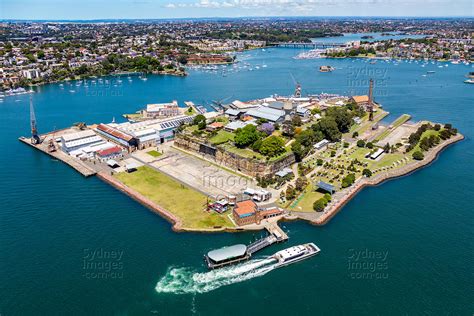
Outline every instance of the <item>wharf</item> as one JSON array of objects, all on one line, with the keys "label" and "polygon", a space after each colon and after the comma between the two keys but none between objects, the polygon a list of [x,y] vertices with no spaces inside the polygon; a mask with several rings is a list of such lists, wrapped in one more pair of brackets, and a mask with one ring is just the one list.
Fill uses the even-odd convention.
[{"label": "wharf", "polygon": [[[275,223],[269,223],[264,226],[269,233],[269,235],[263,238],[257,240],[247,246],[241,245],[235,245],[230,248],[235,247],[242,246],[243,251],[232,257],[229,257],[229,259],[223,259],[217,262],[213,261],[210,257],[209,253],[204,256],[206,264],[209,269],[215,269],[245,261],[250,259],[252,255],[261,250],[272,245],[272,244],[281,242],[285,241],[289,239],[288,235]],[[221,251],[227,248],[223,248],[212,252]]]},{"label": "wharf", "polygon": [[285,241],[289,239],[288,235],[278,226],[277,222],[272,222],[274,223],[269,223],[264,225],[265,228],[270,234],[271,235],[275,237],[277,242],[280,242]]},{"label": "wharf", "polygon": [[49,141],[48,136],[44,137],[42,134],[41,138],[43,139],[42,143],[36,145],[31,143],[30,138],[24,137],[23,136],[19,138],[20,141],[52,157],[65,163],[73,168],[84,176],[88,177],[96,174],[96,171],[81,161],[66,154],[59,150],[52,151],[51,153],[48,149],[48,145]]}]

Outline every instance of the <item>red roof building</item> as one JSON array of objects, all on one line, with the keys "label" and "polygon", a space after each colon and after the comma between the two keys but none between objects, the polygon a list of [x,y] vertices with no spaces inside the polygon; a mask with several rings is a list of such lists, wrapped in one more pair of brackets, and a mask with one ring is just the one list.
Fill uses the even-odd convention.
[{"label": "red roof building", "polygon": [[113,147],[97,151],[97,155],[102,158],[111,157],[109,156],[114,156],[118,155],[122,153],[122,148],[118,146],[115,146]]}]

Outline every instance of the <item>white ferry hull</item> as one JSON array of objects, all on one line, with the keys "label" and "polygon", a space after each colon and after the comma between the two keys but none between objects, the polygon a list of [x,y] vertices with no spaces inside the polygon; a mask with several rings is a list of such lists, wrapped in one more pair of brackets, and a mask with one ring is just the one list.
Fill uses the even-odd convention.
[{"label": "white ferry hull", "polygon": [[[309,243],[307,244],[301,245],[289,248],[282,251],[276,253],[272,257],[278,261],[274,267],[277,268],[283,267],[292,264],[309,258],[319,253],[320,249],[313,243]],[[299,248],[299,254],[290,258],[285,258],[285,252],[289,252],[296,249]]]}]

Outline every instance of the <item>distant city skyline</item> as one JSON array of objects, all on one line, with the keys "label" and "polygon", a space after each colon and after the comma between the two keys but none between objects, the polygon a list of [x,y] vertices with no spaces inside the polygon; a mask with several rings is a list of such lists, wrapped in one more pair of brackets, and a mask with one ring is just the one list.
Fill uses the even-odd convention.
[{"label": "distant city skyline", "polygon": [[297,16],[334,16],[421,17],[472,17],[474,13],[473,0],[459,0],[454,2],[447,0],[404,0],[400,1],[390,0],[175,0],[105,0],[101,1],[83,0],[0,0],[0,19],[51,20],[81,20],[104,19],[146,19],[224,17],[256,17]]}]

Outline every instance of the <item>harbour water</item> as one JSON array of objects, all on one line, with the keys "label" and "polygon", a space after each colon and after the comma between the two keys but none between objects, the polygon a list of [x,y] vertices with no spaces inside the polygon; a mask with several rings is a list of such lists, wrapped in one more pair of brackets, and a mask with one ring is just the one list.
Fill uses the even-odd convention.
[{"label": "harbour water", "polygon": [[[363,190],[327,226],[315,227],[303,222],[283,223],[290,236],[289,242],[270,247],[242,266],[207,272],[201,254],[222,246],[249,242],[259,234],[197,234],[172,232],[169,223],[95,177],[85,178],[67,166],[19,142],[18,137],[29,133],[28,95],[8,97],[0,104],[0,206],[0,315],[181,315],[262,314],[283,315],[432,314],[471,315],[474,308],[474,257],[473,253],[474,153],[474,89],[462,82],[472,66],[435,63],[379,61],[374,65],[363,59],[297,60],[292,58],[302,50],[294,49],[267,49],[242,53],[236,66],[224,66],[217,71],[191,70],[188,77],[149,76],[147,82],[135,77],[105,78],[80,84],[55,84],[38,87],[33,97],[40,132],[66,127],[75,122],[95,123],[121,119],[119,114],[134,112],[148,103],[173,100],[205,103],[229,97],[244,100],[274,94],[292,94],[296,81],[302,84],[303,93],[366,94],[369,78],[375,79],[375,98],[391,113],[387,121],[407,112],[416,120],[425,119],[453,124],[466,136],[465,140],[445,150],[432,165],[411,175]],[[281,269],[272,270],[263,257],[283,248],[312,241],[322,249],[318,256]],[[337,69],[330,73],[319,73],[319,65],[331,65]]]}]

